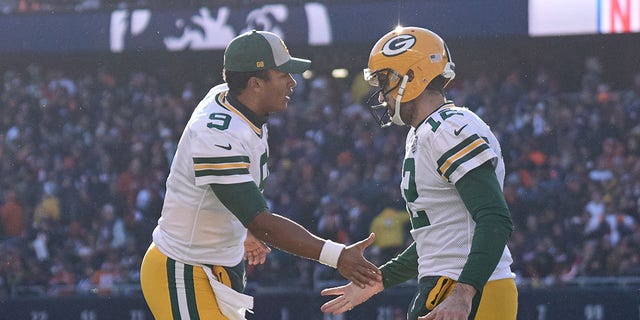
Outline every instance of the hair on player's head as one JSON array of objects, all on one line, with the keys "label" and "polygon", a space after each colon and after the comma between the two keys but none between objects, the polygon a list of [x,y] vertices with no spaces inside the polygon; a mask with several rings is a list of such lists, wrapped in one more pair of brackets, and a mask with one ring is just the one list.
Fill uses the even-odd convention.
[{"label": "hair on player's head", "polygon": [[243,90],[246,89],[248,82],[250,78],[255,77],[265,80],[269,80],[269,75],[266,69],[264,70],[245,72],[230,71],[225,69],[223,72],[223,79],[227,84],[229,88],[229,94],[232,96],[236,96],[242,93]]}]

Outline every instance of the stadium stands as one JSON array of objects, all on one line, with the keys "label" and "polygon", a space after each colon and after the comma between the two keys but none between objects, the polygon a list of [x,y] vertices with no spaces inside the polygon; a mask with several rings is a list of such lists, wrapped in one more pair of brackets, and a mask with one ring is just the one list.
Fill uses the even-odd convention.
[{"label": "stadium stands", "polygon": [[[137,290],[139,264],[161,206],[166,176],[179,135],[192,109],[211,83],[210,78],[192,77],[176,83],[154,70],[113,69],[99,66],[83,69],[34,63],[2,70],[0,94],[0,298],[25,295],[120,294]],[[470,107],[487,120],[501,141],[507,170],[505,189],[515,226],[510,245],[519,284],[533,286],[563,286],[591,277],[612,278],[640,275],[640,75],[613,87],[597,57],[585,59],[578,84],[570,86],[541,66],[530,73],[511,67],[498,73],[484,72],[456,79],[448,93],[459,105]],[[266,196],[273,211],[292,213],[291,218],[326,237],[348,242],[367,235],[372,219],[386,207],[403,208],[398,188],[404,128],[377,129],[363,103],[368,94],[358,76],[339,80],[320,73],[309,79],[298,78],[298,90],[287,112],[270,116],[271,162]],[[253,288],[286,285],[309,289],[340,277],[333,270],[273,250],[266,265],[250,268],[249,282]],[[375,261],[379,250],[373,249],[368,253]]]}]

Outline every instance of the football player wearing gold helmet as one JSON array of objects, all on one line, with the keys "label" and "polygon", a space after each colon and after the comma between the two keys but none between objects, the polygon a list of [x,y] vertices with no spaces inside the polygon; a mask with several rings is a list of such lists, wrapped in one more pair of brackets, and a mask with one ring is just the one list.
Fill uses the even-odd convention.
[{"label": "football player wearing gold helmet", "polygon": [[339,296],[321,306],[322,312],[338,314],[349,310],[382,290],[417,277],[418,285],[407,315],[408,320],[456,319],[515,320],[517,312],[517,290],[511,269],[512,257],[506,244],[513,227],[508,207],[502,191],[505,171],[499,142],[486,124],[469,109],[459,107],[445,98],[444,89],[455,76],[454,64],[445,42],[436,34],[429,30],[415,27],[400,27],[381,38],[372,49],[364,78],[379,91],[374,95],[380,104],[371,107],[373,115],[383,128],[392,124],[410,126],[406,141],[402,173],[401,191],[411,218],[411,232],[414,242],[403,252],[380,267],[384,279],[375,285],[362,288],[350,284],[323,290],[322,294]]}]

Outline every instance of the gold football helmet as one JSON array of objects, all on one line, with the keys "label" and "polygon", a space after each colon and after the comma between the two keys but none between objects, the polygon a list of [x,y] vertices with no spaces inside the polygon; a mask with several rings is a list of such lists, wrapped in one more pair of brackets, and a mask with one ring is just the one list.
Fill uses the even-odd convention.
[{"label": "gold football helmet", "polygon": [[454,65],[447,47],[445,43],[438,35],[427,29],[415,27],[399,27],[385,35],[375,44],[370,54],[368,62],[368,68],[364,69],[365,80],[371,85],[379,88],[372,98],[380,93],[384,95],[391,94],[396,102],[394,116],[386,121],[375,110],[384,109],[386,115],[386,102],[382,104],[371,107],[375,118],[382,127],[388,126],[392,123],[404,125],[400,117],[399,107],[401,102],[411,101],[424,91],[429,83],[438,76],[443,76],[445,80],[445,87],[455,76]]}]

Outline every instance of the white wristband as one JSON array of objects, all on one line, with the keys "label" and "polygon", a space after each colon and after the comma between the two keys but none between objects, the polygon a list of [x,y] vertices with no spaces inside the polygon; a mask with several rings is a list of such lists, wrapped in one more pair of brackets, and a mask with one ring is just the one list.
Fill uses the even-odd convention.
[{"label": "white wristband", "polygon": [[345,245],[331,241],[332,240],[326,240],[319,257],[319,262],[332,267],[335,268],[337,267],[339,258],[342,251],[345,247]]}]

